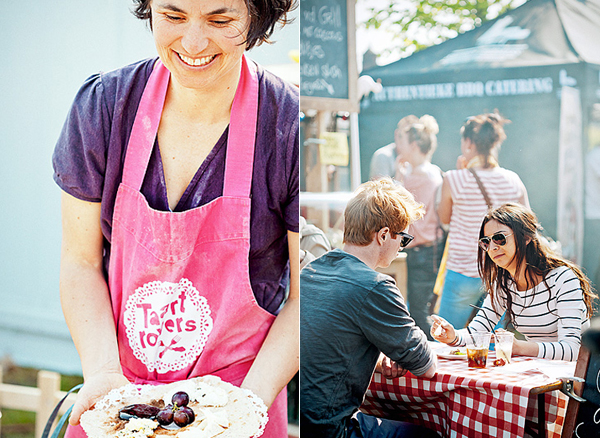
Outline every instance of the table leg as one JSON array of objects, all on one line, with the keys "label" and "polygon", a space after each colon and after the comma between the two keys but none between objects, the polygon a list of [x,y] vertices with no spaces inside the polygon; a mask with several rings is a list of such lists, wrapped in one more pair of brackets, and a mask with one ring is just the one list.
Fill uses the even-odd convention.
[{"label": "table leg", "polygon": [[545,393],[539,393],[538,396],[538,438],[546,438],[545,410]]}]

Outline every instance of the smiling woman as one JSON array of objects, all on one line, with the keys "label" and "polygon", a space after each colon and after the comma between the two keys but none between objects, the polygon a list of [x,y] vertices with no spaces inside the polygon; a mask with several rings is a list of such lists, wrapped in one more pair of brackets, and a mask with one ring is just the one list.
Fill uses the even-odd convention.
[{"label": "smiling woman", "polygon": [[157,0],[136,2],[136,16],[149,20],[159,56],[89,78],[81,88],[68,115],[53,156],[56,183],[63,189],[63,244],[61,270],[61,301],[67,322],[81,359],[85,382],[74,408],[67,437],[85,437],[77,425],[80,415],[113,388],[128,383],[167,383],[210,374],[254,392],[270,407],[266,437],[286,436],[287,424],[285,386],[298,370],[298,233],[299,229],[298,178],[298,90],[244,57],[244,51],[268,39],[277,23],[285,23],[288,12],[295,6],[294,0]]}]

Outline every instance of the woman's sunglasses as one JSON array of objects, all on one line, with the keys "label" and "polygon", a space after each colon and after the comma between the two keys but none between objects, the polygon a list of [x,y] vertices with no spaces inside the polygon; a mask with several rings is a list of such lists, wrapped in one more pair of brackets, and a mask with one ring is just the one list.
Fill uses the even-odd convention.
[{"label": "woman's sunglasses", "polygon": [[397,236],[401,236],[401,240],[402,238],[400,245],[403,249],[404,248],[410,244],[414,238],[414,236],[404,232],[396,232],[398,233],[393,233]]},{"label": "woman's sunglasses", "polygon": [[490,237],[486,236],[479,239],[479,245],[482,250],[487,252],[489,249],[490,243],[493,241],[496,245],[500,246],[504,246],[507,242],[506,238],[512,235],[514,233],[507,234],[504,232],[497,232]]}]

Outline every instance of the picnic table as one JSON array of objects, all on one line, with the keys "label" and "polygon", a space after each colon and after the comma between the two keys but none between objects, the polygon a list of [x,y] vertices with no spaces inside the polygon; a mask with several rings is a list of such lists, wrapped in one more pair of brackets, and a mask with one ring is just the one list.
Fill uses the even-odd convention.
[{"label": "picnic table", "polygon": [[[455,360],[446,358],[450,347],[436,342],[429,343],[438,356],[438,373],[430,379],[415,376],[409,372],[404,377],[388,380],[379,373],[374,374],[361,409],[365,413],[379,417],[411,422],[434,429],[443,437],[524,437],[527,428],[529,434],[559,438],[565,418],[566,406],[568,397],[557,389],[562,386],[560,378],[573,378],[576,362],[556,361],[514,355],[510,364],[503,366],[492,366],[496,357],[493,351],[489,352],[486,369],[468,368],[466,356],[457,356]],[[540,429],[540,413],[544,427]],[[537,410],[541,404],[541,412]]]}]

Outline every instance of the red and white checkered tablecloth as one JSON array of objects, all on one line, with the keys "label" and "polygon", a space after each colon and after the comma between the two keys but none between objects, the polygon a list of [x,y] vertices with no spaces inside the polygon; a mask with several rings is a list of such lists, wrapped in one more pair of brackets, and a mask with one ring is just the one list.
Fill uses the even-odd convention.
[{"label": "red and white checkered tablecloth", "polygon": [[[360,411],[380,417],[412,422],[434,429],[444,437],[503,437],[508,438],[525,436],[525,420],[537,421],[537,395],[529,394],[532,389],[556,382],[556,376],[550,377],[543,372],[545,366],[555,366],[557,361],[550,361],[526,357],[513,357],[512,364],[505,367],[494,367],[495,352],[489,352],[486,369],[468,368],[466,359],[453,360],[438,358],[438,372],[432,379],[420,378],[408,373],[403,377],[391,380],[384,379],[381,374],[375,372]],[[567,397],[559,391],[545,393],[546,428],[548,438],[560,438],[566,407]],[[440,344],[432,343],[434,351]]]}]

